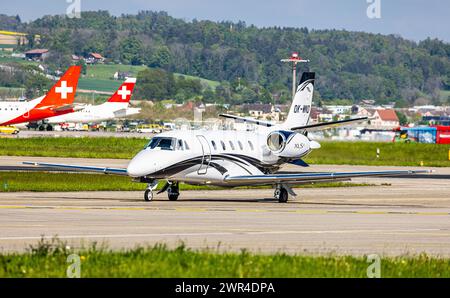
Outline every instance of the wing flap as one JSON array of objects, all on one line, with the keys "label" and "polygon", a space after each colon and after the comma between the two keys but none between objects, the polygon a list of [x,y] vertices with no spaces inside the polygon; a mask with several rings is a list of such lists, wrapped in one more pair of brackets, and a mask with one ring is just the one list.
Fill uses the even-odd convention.
[{"label": "wing flap", "polygon": [[280,183],[292,183],[305,182],[307,183],[321,181],[321,182],[330,181],[334,181],[344,179],[349,179],[359,177],[395,176],[408,175],[431,173],[429,170],[402,170],[400,171],[384,171],[362,172],[346,172],[324,173],[305,173],[285,174],[265,175],[243,176],[229,176],[224,179],[226,182],[235,183],[263,184]]},{"label": "wing flap", "polygon": [[40,167],[52,168],[64,170],[69,171],[83,172],[92,173],[97,173],[110,174],[115,175],[128,176],[126,169],[122,168],[97,167],[93,166],[72,165],[62,164],[43,163],[35,162],[23,162],[24,165],[30,165]]}]

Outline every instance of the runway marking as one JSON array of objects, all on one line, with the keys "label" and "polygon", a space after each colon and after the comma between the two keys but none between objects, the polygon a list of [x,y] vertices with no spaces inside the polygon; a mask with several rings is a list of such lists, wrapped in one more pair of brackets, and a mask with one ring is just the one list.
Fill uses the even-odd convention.
[{"label": "runway marking", "polygon": [[[410,230],[322,230],[300,231],[264,231],[218,232],[187,233],[154,233],[132,234],[102,234],[80,235],[59,235],[58,239],[80,239],[103,238],[126,238],[149,237],[178,237],[178,238],[190,236],[234,236],[238,235],[242,236],[251,235],[287,234],[342,234],[365,233],[387,233],[391,234],[419,232],[430,232],[443,231],[439,229],[414,229]],[[11,236],[9,237],[0,237],[0,241],[3,240],[39,240],[43,238],[48,239],[55,238],[52,236]]]},{"label": "runway marking", "polygon": [[206,208],[184,207],[178,207],[174,208],[166,207],[114,207],[92,206],[31,206],[9,205],[2,205],[0,209],[42,209],[55,210],[78,211],[100,210],[113,211],[165,211],[188,212],[231,212],[254,213],[275,212],[288,213],[292,213],[309,215],[338,214],[349,214],[372,215],[406,215],[429,216],[449,216],[450,212],[432,212],[410,211],[388,211],[366,210],[328,210],[306,209],[282,210],[284,209],[255,209],[233,208],[228,209],[220,208]]}]

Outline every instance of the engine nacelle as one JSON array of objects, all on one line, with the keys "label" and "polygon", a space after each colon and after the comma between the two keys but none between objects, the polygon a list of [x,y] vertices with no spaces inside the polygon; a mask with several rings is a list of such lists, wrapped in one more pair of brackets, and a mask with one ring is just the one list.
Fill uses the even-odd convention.
[{"label": "engine nacelle", "polygon": [[302,134],[297,133],[290,131],[272,131],[268,136],[267,141],[267,145],[274,155],[281,157],[290,158],[299,158],[305,155],[310,152],[311,148],[310,142],[308,138]]}]

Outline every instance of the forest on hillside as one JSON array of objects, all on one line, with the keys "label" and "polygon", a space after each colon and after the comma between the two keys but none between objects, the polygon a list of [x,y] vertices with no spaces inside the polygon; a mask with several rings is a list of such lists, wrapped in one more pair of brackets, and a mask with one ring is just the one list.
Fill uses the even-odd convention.
[{"label": "forest on hillside", "polygon": [[[450,102],[450,98],[442,98],[441,90],[450,90],[450,44],[436,39],[427,39],[417,43],[398,36],[374,34],[341,30],[310,30],[306,28],[283,28],[277,27],[261,28],[241,22],[187,21],[171,17],[165,12],[142,11],[136,15],[111,16],[107,11],[83,12],[81,19],[70,19],[64,16],[46,16],[28,23],[21,22],[20,17],[0,16],[0,29],[27,32],[30,36],[41,34],[40,46],[53,50],[53,60],[62,67],[69,63],[71,54],[84,55],[90,52],[100,52],[113,63],[144,65],[171,73],[176,72],[222,82],[215,90],[208,90],[210,98],[218,96],[224,101],[233,101],[233,94],[240,87],[240,97],[234,100],[267,101],[274,97],[280,101],[290,100],[291,69],[279,60],[290,56],[292,51],[299,51],[301,56],[312,61],[307,66],[303,65],[302,70],[317,71],[317,98],[325,102],[334,99],[348,99],[355,102],[364,99],[374,99],[379,103],[394,101],[400,106],[422,102],[439,104]],[[20,45],[23,49],[37,47],[33,42],[27,45]]]}]

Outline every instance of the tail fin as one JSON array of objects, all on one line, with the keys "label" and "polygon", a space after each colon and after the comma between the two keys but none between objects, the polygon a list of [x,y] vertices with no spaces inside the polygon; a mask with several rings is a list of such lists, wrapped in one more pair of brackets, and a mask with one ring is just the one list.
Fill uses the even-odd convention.
[{"label": "tail fin", "polygon": [[81,66],[71,66],[66,72],[59,80],[50,90],[42,100],[36,107],[37,108],[48,106],[53,106],[55,107],[67,105],[71,105],[74,101],[77,87],[78,81],[81,71]]},{"label": "tail fin", "polygon": [[315,74],[314,72],[304,72],[303,74],[292,103],[289,113],[285,122],[282,126],[286,129],[290,129],[294,127],[304,126],[308,123],[311,110],[312,101],[314,88]]},{"label": "tail fin", "polygon": [[119,88],[114,94],[108,101],[110,103],[129,103],[130,100],[135,86],[136,80],[136,78],[128,78]]}]

